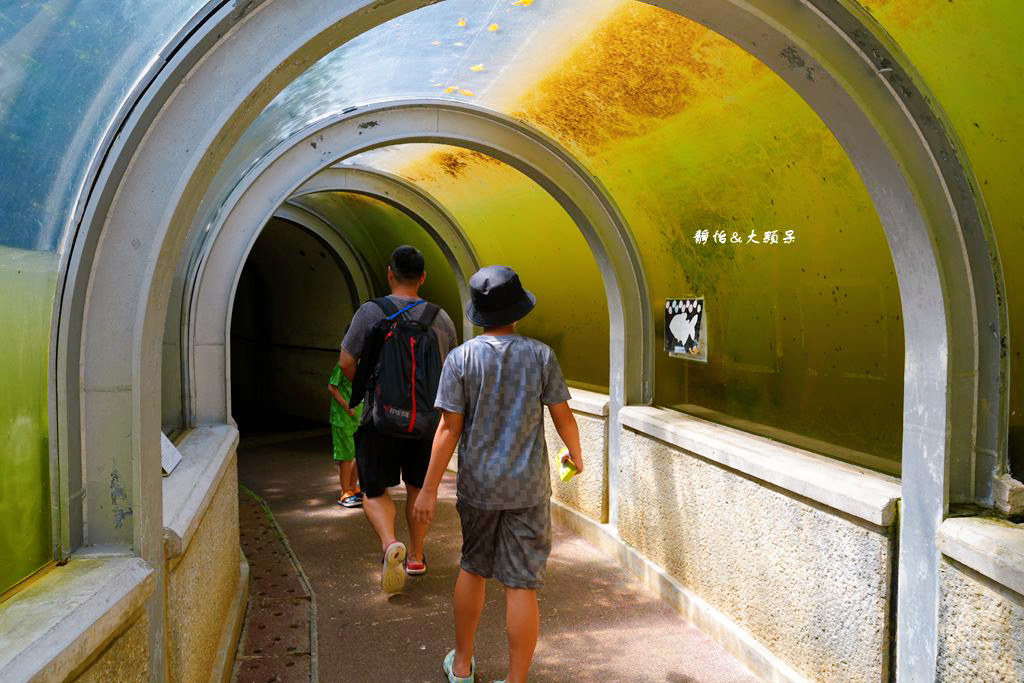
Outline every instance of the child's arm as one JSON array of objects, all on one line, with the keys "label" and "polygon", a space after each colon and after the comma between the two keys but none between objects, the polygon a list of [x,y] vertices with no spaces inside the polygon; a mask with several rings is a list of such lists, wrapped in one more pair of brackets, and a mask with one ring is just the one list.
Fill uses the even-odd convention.
[{"label": "child's arm", "polygon": [[438,488],[444,472],[462,435],[465,417],[461,414],[444,410],[433,441],[431,455],[423,486],[414,504],[414,517],[420,524],[427,524],[431,522],[435,511]]},{"label": "child's arm", "polygon": [[569,456],[572,460],[580,474],[584,468],[577,422],[567,402],[548,405],[549,412],[557,432],[569,451]]},{"label": "child's arm", "polygon": [[337,401],[348,414],[351,418],[355,416],[355,412],[350,407],[347,401],[342,396],[336,385],[328,384],[328,389],[335,401]]}]

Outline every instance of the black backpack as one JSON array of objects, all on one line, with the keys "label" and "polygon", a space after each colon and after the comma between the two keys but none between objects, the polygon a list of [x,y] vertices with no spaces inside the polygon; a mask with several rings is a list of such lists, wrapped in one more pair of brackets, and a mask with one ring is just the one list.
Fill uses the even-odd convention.
[{"label": "black backpack", "polygon": [[[393,437],[420,439],[432,439],[441,414],[434,406],[441,370],[437,338],[431,326],[440,310],[438,306],[421,300],[400,309],[387,296],[371,300],[384,312],[385,317],[370,331],[353,380],[353,408],[366,396],[374,427],[380,432]],[[421,319],[413,319],[405,313],[421,305],[425,307]]]}]

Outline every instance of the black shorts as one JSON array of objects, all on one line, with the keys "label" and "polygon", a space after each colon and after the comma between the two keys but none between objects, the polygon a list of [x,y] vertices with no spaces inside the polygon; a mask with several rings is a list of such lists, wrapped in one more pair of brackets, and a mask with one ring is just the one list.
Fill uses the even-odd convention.
[{"label": "black shorts", "polygon": [[354,436],[357,467],[360,487],[367,497],[372,498],[383,495],[388,487],[397,486],[401,480],[408,486],[422,488],[429,463],[432,444],[432,440],[398,438],[379,433],[371,421],[359,427]]}]

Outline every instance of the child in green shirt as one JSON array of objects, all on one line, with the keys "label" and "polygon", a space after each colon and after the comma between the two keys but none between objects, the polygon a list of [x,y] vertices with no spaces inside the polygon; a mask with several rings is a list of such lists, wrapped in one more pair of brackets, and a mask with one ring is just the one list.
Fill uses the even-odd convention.
[{"label": "child in green shirt", "polygon": [[352,385],[337,363],[328,382],[328,390],[331,394],[330,421],[332,429],[333,457],[338,463],[341,494],[337,502],[341,506],[352,508],[362,506],[363,493],[359,489],[357,473],[354,460],[355,455],[354,434],[359,425],[363,405],[358,406],[355,410],[351,409],[348,402],[351,396]]}]

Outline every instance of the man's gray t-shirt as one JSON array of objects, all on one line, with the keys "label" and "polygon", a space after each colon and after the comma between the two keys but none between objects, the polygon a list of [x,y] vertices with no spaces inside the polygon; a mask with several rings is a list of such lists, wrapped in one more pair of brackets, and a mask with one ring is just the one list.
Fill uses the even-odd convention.
[{"label": "man's gray t-shirt", "polygon": [[[362,304],[353,317],[348,330],[340,347],[358,359],[362,354],[366,340],[374,326],[386,316],[381,308],[371,301]],[[449,315],[441,308],[434,320],[432,328],[437,338],[440,359],[442,363],[456,343],[457,339],[455,328]],[[421,299],[388,295],[389,299],[400,309]],[[427,307],[421,304],[408,311],[407,315],[416,320],[421,320]],[[363,410],[362,424],[369,422],[372,411]]]},{"label": "man's gray t-shirt", "polygon": [[569,401],[570,395],[554,352],[546,345],[536,340],[518,335],[498,336],[481,335],[459,346],[448,356],[443,367],[435,406],[444,410],[464,415],[464,428],[459,453],[457,491],[460,500],[480,509],[518,509],[542,504],[550,495],[547,449],[544,434],[543,406]]}]

